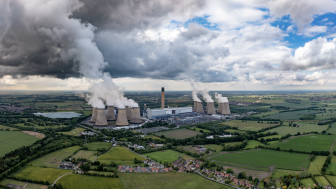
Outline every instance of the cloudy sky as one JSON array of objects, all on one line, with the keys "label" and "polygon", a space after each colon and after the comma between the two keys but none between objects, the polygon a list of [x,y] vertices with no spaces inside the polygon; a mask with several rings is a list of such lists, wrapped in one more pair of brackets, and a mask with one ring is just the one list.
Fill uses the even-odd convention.
[{"label": "cloudy sky", "polygon": [[331,0],[182,0],[161,1],[157,0],[37,0],[0,0],[0,90],[82,90],[87,88],[88,82],[102,78],[102,72],[109,73],[117,84],[122,86],[127,90],[159,90],[162,85],[168,90],[190,90],[190,81],[194,81],[202,88],[213,90],[258,90],[335,89],[336,79],[336,1]]}]

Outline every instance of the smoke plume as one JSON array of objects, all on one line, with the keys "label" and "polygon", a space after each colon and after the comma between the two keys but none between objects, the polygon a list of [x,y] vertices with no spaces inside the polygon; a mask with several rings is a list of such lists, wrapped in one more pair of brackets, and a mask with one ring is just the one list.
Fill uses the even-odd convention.
[{"label": "smoke plume", "polygon": [[197,97],[198,92],[196,88],[194,83],[192,82],[190,82],[190,86],[191,85],[193,89],[192,93],[192,97],[194,101],[201,102],[201,101],[198,97],[198,95]]},{"label": "smoke plume", "polygon": [[205,89],[203,90],[202,91],[203,100],[204,98],[206,102],[214,102],[209,94],[209,91],[207,89]]},{"label": "smoke plume", "polygon": [[215,96],[215,97],[218,103],[223,103],[228,102],[228,101],[227,97],[223,97],[220,93],[219,95],[216,91]]}]

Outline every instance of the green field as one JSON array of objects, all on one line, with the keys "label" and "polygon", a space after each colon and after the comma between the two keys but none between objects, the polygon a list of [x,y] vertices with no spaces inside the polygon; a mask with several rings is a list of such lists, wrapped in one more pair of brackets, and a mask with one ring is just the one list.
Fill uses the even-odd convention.
[{"label": "green field", "polygon": [[237,132],[243,134],[241,133],[245,133],[245,131],[237,130],[231,129],[227,129],[224,131],[228,132],[233,133]]},{"label": "green field", "polygon": [[35,137],[28,134],[24,133],[20,131],[0,131],[0,157],[1,157],[8,153],[23,146],[27,146],[32,144],[39,140],[39,139]]},{"label": "green field", "polygon": [[266,116],[274,115],[275,114],[276,114],[280,112],[277,110],[273,110],[271,111],[265,112],[253,115],[254,116],[262,118]]},{"label": "green field", "polygon": [[225,163],[217,161],[213,161],[215,164],[224,166],[228,166],[238,168],[250,169],[255,170],[264,171],[268,171],[271,169],[267,168],[255,167],[251,166],[241,165],[236,165],[236,164],[234,165],[229,163]]},{"label": "green field", "polygon": [[244,149],[254,148],[259,146],[260,145],[264,146],[264,144],[258,141],[253,140],[249,140],[247,144]]},{"label": "green field", "polygon": [[79,136],[79,133],[85,131],[85,129],[78,127],[77,128],[67,132],[58,132],[66,135],[76,136]]},{"label": "green field", "polygon": [[49,183],[53,183],[56,179],[62,175],[73,172],[71,171],[73,170],[69,170],[50,168],[43,168],[39,167],[27,166],[27,167],[22,170],[22,171],[15,175],[15,177],[19,178],[23,178],[27,179],[36,180],[48,181]]},{"label": "green field", "polygon": [[187,129],[175,129],[177,130],[173,130],[160,132],[155,133],[155,135],[159,136],[163,135],[168,138],[183,139],[196,136],[197,134],[201,134],[200,132],[194,131]]},{"label": "green field", "polygon": [[310,178],[305,178],[307,179],[301,179],[301,183],[306,187],[314,188],[314,183],[315,185],[314,181]]},{"label": "green field", "polygon": [[123,173],[119,173],[119,178],[123,184],[127,189],[158,189],[156,188],[165,189],[202,189],[206,188],[213,189],[221,188],[222,189],[226,188],[228,189],[232,189],[232,188],[209,180],[202,177],[196,174],[176,173],[151,174],[150,173],[134,174]]},{"label": "green field", "polygon": [[308,152],[313,151],[329,151],[333,142],[334,142],[336,137],[333,135],[308,135],[304,136],[301,136],[290,139],[290,137],[287,142],[285,142],[273,145],[273,147],[280,147],[280,149],[284,149],[288,150],[292,149],[295,151],[304,151]]},{"label": "green field", "polygon": [[336,123],[332,123],[331,128],[328,129],[327,132],[328,133],[335,135],[336,133]]},{"label": "green field", "polygon": [[[2,181],[1,180],[0,185],[2,185],[6,186],[8,184],[12,184],[18,186],[24,186],[26,183],[26,182],[18,181],[16,180],[6,179]],[[49,187],[45,185],[31,183],[27,183],[28,184],[25,187],[25,189],[46,189]]]},{"label": "green field", "polygon": [[243,130],[259,131],[261,129],[277,125],[278,124],[268,124],[267,121],[263,121],[263,123],[258,123],[258,121],[246,121],[242,122],[242,120],[231,120],[233,121],[224,122],[221,124],[226,125],[233,127],[238,127],[238,129]]},{"label": "green field", "polygon": [[194,130],[200,132],[201,132],[202,129],[204,133],[210,133],[210,130],[203,129],[195,127],[192,127],[189,129]]},{"label": "green field", "polygon": [[276,132],[280,135],[286,136],[285,135],[287,134],[294,135],[300,132],[301,134],[305,132],[311,132],[315,131],[319,133],[320,133],[324,130],[328,129],[328,125],[325,125],[319,126],[316,124],[310,124],[312,125],[307,125],[300,127],[298,127],[282,126],[275,128],[271,129],[264,132],[264,133],[271,132]]},{"label": "green field", "polygon": [[[95,174],[93,173],[108,175],[114,175],[114,172],[110,172],[100,171],[90,171],[92,170],[88,171],[88,173]],[[109,170],[113,170],[116,168],[112,167],[114,168],[111,167],[107,167],[111,169]]]},{"label": "green field", "polygon": [[164,141],[166,140],[159,137],[152,135],[146,135],[148,136],[144,137],[145,138],[157,139],[160,140]]},{"label": "green field", "polygon": [[300,168],[302,164],[307,156],[306,154],[293,153],[278,151],[262,149],[260,150],[255,150],[245,151],[233,153],[223,154],[209,158],[207,158],[211,161],[212,160],[216,160],[221,162],[225,162],[238,164],[245,165],[260,167],[269,167],[273,165],[291,167],[296,167]]},{"label": "green field", "polygon": [[323,176],[319,176],[315,177],[318,184],[319,182],[322,186],[323,187],[329,185],[330,185],[330,184],[327,179]]},{"label": "green field", "polygon": [[88,145],[88,149],[91,150],[97,150],[103,148],[107,149],[107,150],[111,148],[112,144],[113,143],[103,142],[94,142],[86,144]]},{"label": "green field", "polygon": [[63,177],[59,180],[58,180],[57,184],[61,184],[64,188],[69,189],[93,189],[91,188],[100,189],[108,189],[106,188],[113,189],[123,189],[125,188],[121,182],[118,178],[103,177],[74,174],[70,174]]},{"label": "green field", "polygon": [[136,158],[139,160],[144,160],[146,159],[142,157],[127,149],[123,147],[113,147],[112,149],[98,158],[99,159],[96,159],[102,163],[110,164],[112,160],[113,161],[120,165],[125,165],[123,164],[130,165],[135,165],[134,162],[134,158]]},{"label": "green field", "polygon": [[144,154],[143,155],[152,159],[154,159],[159,162],[168,162],[170,163],[178,159],[179,156],[177,155],[186,156],[183,158],[191,159],[186,155],[185,155],[173,150],[165,150],[163,151],[154,152],[150,153]]},{"label": "green field", "polygon": [[4,126],[2,125],[0,125],[0,131],[1,129],[4,130],[8,129],[11,130],[18,130],[16,128]]},{"label": "green field", "polygon": [[95,155],[96,151],[89,151],[85,150],[81,150],[79,151],[75,154],[72,157],[76,159],[81,158],[85,158],[85,159],[93,161],[97,156]]},{"label": "green field", "polygon": [[272,138],[270,139],[275,138],[279,138],[279,139],[283,136],[281,135],[270,135],[272,136],[261,137],[257,139],[264,138],[265,140],[270,138]]},{"label": "green field", "polygon": [[216,150],[216,152],[217,152],[221,151],[223,147],[220,145],[213,144],[210,144],[206,145],[202,145],[206,148],[210,148],[208,149]]},{"label": "green field", "polygon": [[312,162],[310,162],[310,165],[308,171],[312,174],[319,174],[317,175],[321,174],[321,169],[323,165],[324,164],[327,157],[325,156],[316,156],[315,160]]},{"label": "green field", "polygon": [[325,176],[333,187],[335,188],[336,186],[336,176],[325,175]]},{"label": "green field", "polygon": [[329,174],[330,174],[330,171],[333,171],[334,175],[336,172],[336,156],[333,156],[331,162],[328,167],[328,168],[326,172]]},{"label": "green field", "polygon": [[265,119],[273,119],[290,120],[299,120],[300,118],[301,117],[307,114],[314,114],[319,112],[320,111],[312,110],[301,110],[299,111],[282,112],[273,115],[262,117]]},{"label": "green field", "polygon": [[284,176],[287,175],[291,174],[293,176],[298,175],[303,172],[301,171],[286,170],[282,169],[277,169],[274,174],[273,177],[274,178],[279,178]]},{"label": "green field", "polygon": [[72,146],[74,147],[69,147],[64,149],[53,152],[35,160],[30,163],[31,164],[34,166],[45,166],[50,167],[57,168],[62,160],[72,155],[76,151],[81,148],[78,146]]}]

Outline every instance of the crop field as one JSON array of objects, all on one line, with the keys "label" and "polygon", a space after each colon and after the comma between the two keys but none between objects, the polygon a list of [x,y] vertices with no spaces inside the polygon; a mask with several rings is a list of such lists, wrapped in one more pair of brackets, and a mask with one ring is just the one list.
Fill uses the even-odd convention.
[{"label": "crop field", "polygon": [[85,129],[78,127],[77,128],[67,132],[58,132],[66,135],[76,136],[79,136],[79,133],[85,131]]},{"label": "crop field", "polygon": [[272,111],[265,112],[253,115],[254,116],[262,118],[268,116],[276,114],[280,112],[281,111],[276,110],[272,110]]},{"label": "crop field", "polygon": [[149,157],[149,158],[157,160],[159,162],[168,162],[170,163],[178,159],[179,155],[184,157],[184,159],[193,159],[193,158],[184,154],[182,154],[176,151],[170,150],[163,150],[165,151],[160,151],[144,154],[142,155]]},{"label": "crop field", "polygon": [[103,142],[93,142],[86,144],[88,145],[88,149],[91,150],[97,150],[102,148],[109,149],[111,148],[112,144],[113,143]]},{"label": "crop field", "polygon": [[273,177],[274,178],[279,178],[284,176],[287,175],[291,174],[293,176],[298,175],[304,171],[295,171],[291,170],[277,169]]},{"label": "crop field", "polygon": [[318,184],[319,182],[322,186],[323,187],[329,185],[330,185],[330,184],[327,179],[323,176],[319,176],[315,177]]},{"label": "crop field", "polygon": [[22,188],[25,184],[25,189],[47,189],[48,187],[49,186],[39,184],[29,183],[24,182],[10,179],[6,179],[2,181],[1,180],[0,185],[8,186],[6,185],[9,184],[10,184],[18,186],[22,186]]},{"label": "crop field", "polygon": [[332,123],[331,128],[328,129],[327,132],[328,133],[335,135],[336,133],[336,123]]},{"label": "crop field", "polygon": [[300,136],[293,138],[288,138],[288,142],[283,142],[275,145],[272,147],[280,147],[280,149],[284,149],[288,150],[292,149],[295,151],[304,151],[308,152],[313,151],[328,151],[331,147],[332,144],[335,140],[336,136],[332,135],[307,135],[305,136]]},{"label": "crop field", "polygon": [[0,131],[1,129],[4,130],[8,129],[12,131],[13,130],[18,130],[15,128],[9,127],[1,125],[0,126]]},{"label": "crop field", "polygon": [[35,160],[30,163],[34,166],[45,166],[50,167],[57,168],[62,160],[72,155],[76,151],[81,148],[78,146],[72,146],[74,147],[69,147],[64,149],[53,152]]},{"label": "crop field", "polygon": [[264,146],[264,144],[258,141],[254,140],[249,140],[247,144],[244,149],[254,148],[259,146],[260,145]]},{"label": "crop field", "polygon": [[265,119],[269,119],[267,118],[274,119],[291,120],[299,120],[300,118],[301,117],[307,114],[314,114],[319,112],[320,111],[311,110],[305,111],[307,110],[299,110],[301,111],[296,111],[282,112],[268,116],[262,117]]},{"label": "crop field", "polygon": [[305,178],[307,179],[301,179],[301,183],[306,187],[314,188],[314,186],[315,182],[310,178]]},{"label": "crop field", "polygon": [[198,132],[201,132],[201,129],[204,133],[208,133],[211,131],[208,130],[195,127],[191,127],[190,129]]},{"label": "crop field", "polygon": [[330,184],[334,187],[336,187],[336,176],[325,175],[325,177],[329,180]]},{"label": "crop field", "polygon": [[319,126],[316,124],[312,124],[308,125],[305,125],[301,127],[294,127],[286,126],[282,126],[265,131],[264,133],[271,132],[278,132],[279,135],[283,135],[284,136],[289,133],[289,134],[294,135],[298,133],[299,131],[302,135],[305,132],[311,132],[315,131],[319,133],[320,133],[325,130],[328,129],[328,125],[325,125]]},{"label": "crop field", "polygon": [[154,174],[147,173],[137,174],[119,173],[119,178],[123,184],[127,189],[157,189],[158,187],[162,189],[173,189],[171,188],[178,189],[200,189],[207,188],[216,189],[218,188],[225,189],[223,188],[232,189],[232,188],[206,179],[201,176],[196,174],[176,173],[172,173]]},{"label": "crop field", "polygon": [[35,137],[28,134],[24,133],[20,131],[0,131],[0,157],[4,156],[5,154],[23,146],[27,146],[32,144],[39,140],[39,139]]},{"label": "crop field", "polygon": [[325,156],[316,156],[315,160],[311,162],[310,161],[310,165],[308,171],[312,174],[321,174],[321,169],[323,165],[324,164],[327,157]]},{"label": "crop field", "polygon": [[336,172],[336,156],[333,156],[331,160],[331,163],[330,163],[326,172],[326,173],[330,174],[330,171],[333,171],[334,175]]},{"label": "crop field", "polygon": [[97,160],[101,162],[101,163],[105,163],[110,164],[112,160],[113,161],[118,164],[121,165],[125,164],[128,165],[134,165],[134,158],[136,158],[139,160],[144,160],[146,159],[142,157],[125,148],[121,147],[113,147],[112,149],[98,158]]},{"label": "crop field", "polygon": [[85,158],[85,159],[93,161],[97,156],[93,155],[97,152],[95,151],[89,151],[85,150],[82,150],[78,151],[75,155],[71,156],[76,159],[81,158]]},{"label": "crop field", "polygon": [[210,148],[208,149],[216,150],[216,152],[217,152],[221,151],[223,147],[220,145],[213,144],[210,144],[206,145],[202,145],[206,148]]},{"label": "crop field", "polygon": [[235,165],[237,164],[234,165],[230,163],[225,163],[217,161],[213,161],[215,164],[225,166],[231,167],[244,169],[251,170],[265,171],[269,171],[269,168],[256,167],[252,166],[240,165]]},{"label": "crop field", "polygon": [[258,121],[246,121],[242,122],[242,120],[231,120],[233,121],[224,122],[221,124],[226,125],[233,127],[238,127],[238,129],[245,130],[257,131],[261,129],[277,125],[279,124],[268,124],[267,121],[263,121],[263,123],[258,123]]},{"label": "crop field", "polygon": [[103,177],[74,174],[70,174],[61,178],[57,183],[60,183],[64,188],[69,189],[93,189],[91,188],[100,189],[108,189],[106,188],[113,189],[123,189],[125,188],[121,182],[118,178]]},{"label": "crop field", "polygon": [[[100,171],[90,171],[92,170],[88,171],[88,173],[95,174],[93,173],[108,175],[114,175],[114,172],[110,172]],[[108,171],[109,169],[110,168],[112,170],[114,170],[114,166],[112,169],[112,167],[107,167]]]},{"label": "crop field", "polygon": [[196,136],[198,134],[202,134],[199,132],[186,129],[175,129],[177,130],[173,130],[160,132],[155,133],[155,135],[159,136],[163,135],[168,138],[183,139]]},{"label": "crop field", "polygon": [[238,152],[234,153],[222,154],[217,156],[213,156],[208,158],[210,161],[214,160],[222,162],[233,163],[237,164],[254,166],[259,167],[269,167],[273,165],[281,166],[294,167],[301,167],[302,164],[307,156],[306,154],[292,153],[279,151],[269,150],[261,149],[263,150],[254,150]]},{"label": "crop field", "polygon": [[48,181],[49,183],[53,183],[56,179],[62,175],[72,172],[72,170],[59,169],[51,168],[43,168],[39,167],[27,166],[27,167],[22,170],[22,171],[15,175],[15,177],[20,178],[22,178],[34,180],[39,180]]}]

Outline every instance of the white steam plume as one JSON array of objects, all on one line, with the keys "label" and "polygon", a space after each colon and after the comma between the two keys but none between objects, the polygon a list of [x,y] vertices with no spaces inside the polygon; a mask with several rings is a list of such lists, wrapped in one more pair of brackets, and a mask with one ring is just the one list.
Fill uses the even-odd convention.
[{"label": "white steam plume", "polygon": [[215,96],[215,97],[218,103],[221,103],[228,102],[228,101],[227,97],[223,97],[220,93],[219,95],[216,91]]},{"label": "white steam plume", "polygon": [[191,85],[193,89],[192,93],[192,97],[194,101],[201,102],[201,101],[198,97],[198,95],[197,97],[198,92],[193,82],[190,82],[190,86]]},{"label": "white steam plume", "polygon": [[202,91],[203,100],[204,98],[206,102],[214,102],[209,94],[209,91],[207,89],[205,89],[203,90]]}]

